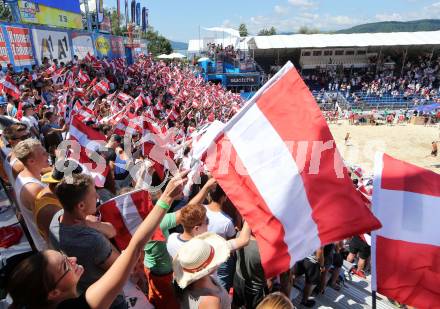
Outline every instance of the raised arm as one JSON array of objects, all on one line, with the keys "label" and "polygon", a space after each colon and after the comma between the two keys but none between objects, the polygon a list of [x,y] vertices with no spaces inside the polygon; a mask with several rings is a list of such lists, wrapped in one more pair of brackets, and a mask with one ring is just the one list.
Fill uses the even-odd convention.
[{"label": "raised arm", "polygon": [[251,232],[251,230],[247,222],[245,222],[239,236],[237,238],[229,240],[228,243],[230,244],[231,250],[237,250],[248,245],[250,240]]},{"label": "raised arm", "polygon": [[134,234],[127,247],[103,276],[86,290],[85,298],[90,307],[94,309],[109,308],[114,299],[122,289],[125,283],[129,277],[142,249],[149,240],[160,223],[162,219],[167,212],[167,208],[164,204],[169,206],[176,198],[180,196],[184,185],[187,180],[186,176],[189,172],[182,172],[175,176],[168,184],[160,198],[145,220],[142,223]]}]

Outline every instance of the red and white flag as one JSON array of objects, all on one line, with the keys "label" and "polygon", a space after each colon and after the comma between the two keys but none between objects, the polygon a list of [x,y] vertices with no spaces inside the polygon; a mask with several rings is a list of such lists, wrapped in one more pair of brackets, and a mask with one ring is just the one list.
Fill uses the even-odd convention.
[{"label": "red and white flag", "polygon": [[17,86],[15,84],[10,75],[7,75],[4,80],[0,82],[0,86],[1,90],[15,99],[19,99],[20,97],[20,93],[21,93]]},{"label": "red and white flag", "polygon": [[440,308],[440,230],[439,226],[440,210],[440,175],[433,172],[393,158],[385,154],[380,153],[376,155],[375,170],[375,176],[373,186],[373,212],[382,223],[382,228],[372,233],[372,289],[400,303],[418,308]]},{"label": "red and white flag", "polygon": [[257,239],[261,254],[261,259],[266,277],[272,277],[289,269],[298,261],[311,254],[321,246],[379,228],[380,223],[365,205],[354,187],[341,158],[326,122],[312,95],[292,64],[288,62],[224,127],[218,134],[215,143],[209,148],[205,162],[212,174],[244,218],[249,224]]},{"label": "red and white flag", "polygon": [[86,84],[84,83],[90,82],[90,79],[88,75],[81,70],[79,70],[78,77],[78,79],[81,85]]},{"label": "red and white flag", "polygon": [[133,98],[129,95],[122,92],[121,92],[117,94],[117,98],[123,102],[127,104],[131,101],[133,101]]},{"label": "red and white flag", "polygon": [[[110,222],[115,228],[117,232],[115,239],[116,244],[119,250],[125,250],[132,236],[154,206],[148,192],[144,190],[137,190],[116,197],[102,204],[99,209],[101,216],[101,220],[105,222]],[[166,241],[160,229],[158,228],[152,238],[152,240]]]},{"label": "red and white flag", "polygon": [[100,81],[93,87],[93,91],[96,95],[100,96],[108,93],[110,88],[109,84],[108,83],[104,81]]},{"label": "red and white flag", "polygon": [[69,129],[69,139],[78,142],[78,144],[72,146],[69,157],[71,157],[84,165],[91,174],[95,181],[95,185],[103,186],[109,170],[105,159],[95,152],[105,145],[106,139],[104,135],[90,127],[89,127],[77,116],[72,116],[72,120]]},{"label": "red and white flag", "polygon": [[48,68],[45,70],[45,72],[47,75],[52,75],[57,69],[55,64],[52,65]]}]

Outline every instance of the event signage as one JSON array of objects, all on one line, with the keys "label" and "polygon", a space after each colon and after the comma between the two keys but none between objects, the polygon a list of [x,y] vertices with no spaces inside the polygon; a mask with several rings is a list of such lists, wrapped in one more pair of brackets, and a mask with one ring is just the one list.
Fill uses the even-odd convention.
[{"label": "event signage", "polygon": [[97,51],[100,55],[101,56],[109,56],[110,51],[111,49],[109,40],[106,36],[102,35],[101,35],[97,37],[95,41],[95,46]]},{"label": "event signage", "polygon": [[6,26],[5,28],[8,35],[9,42],[14,64],[16,66],[22,66],[31,65],[35,63],[33,55],[32,44],[30,37],[30,32],[28,28],[16,27],[10,26]]},{"label": "event signage", "polygon": [[98,23],[102,23],[104,18],[104,11],[103,4],[103,0],[95,0],[96,2],[96,7],[97,19]]},{"label": "event signage", "polygon": [[140,26],[141,22],[141,5],[138,1],[138,3],[136,3],[136,25],[139,26]]},{"label": "event signage", "polygon": [[67,74],[68,73],[63,73],[65,74],[57,75],[53,76],[52,79],[53,85],[64,85]]},{"label": "event signage", "polygon": [[94,55],[95,53],[92,38],[89,34],[78,32],[72,32],[71,35],[73,47],[73,54],[78,56],[79,60],[84,59],[88,52],[90,55]]},{"label": "event signage", "polygon": [[257,75],[226,75],[226,79],[228,87],[229,86],[250,86],[254,85],[259,84],[259,76]]},{"label": "event signage", "polygon": [[[82,18],[80,14],[69,11],[64,10],[44,5],[35,0],[18,0],[18,7],[20,14],[20,18],[23,23],[27,23],[47,25],[51,26],[60,27],[82,29]],[[59,1],[59,3],[71,2],[73,1]]]},{"label": "event signage", "polygon": [[100,32],[109,33],[111,32],[111,21],[109,17],[110,16],[104,16],[102,22],[100,22],[99,27]]},{"label": "event signage", "polygon": [[0,28],[0,64],[3,66],[9,63],[10,61],[8,54],[8,50],[6,44],[5,37],[4,33],[3,28]]},{"label": "event signage", "polygon": [[70,47],[68,33],[60,31],[53,31],[36,29],[32,29],[33,38],[36,55],[38,62],[40,65],[43,63],[43,59],[46,57],[51,60],[56,59],[60,62],[69,62],[72,58],[72,52]]},{"label": "event signage", "polygon": [[111,37],[110,41],[111,43],[111,50],[114,57],[123,57],[125,53],[125,51],[123,39],[122,37]]}]

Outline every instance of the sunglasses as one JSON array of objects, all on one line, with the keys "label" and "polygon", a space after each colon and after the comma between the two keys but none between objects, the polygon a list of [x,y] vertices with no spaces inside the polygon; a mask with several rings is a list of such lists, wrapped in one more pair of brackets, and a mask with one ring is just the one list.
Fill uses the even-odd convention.
[{"label": "sunglasses", "polygon": [[56,288],[57,286],[66,275],[72,270],[72,266],[67,256],[67,255],[60,251],[61,256],[62,254],[63,260],[63,269],[64,273],[63,274],[58,280],[56,280],[53,286],[53,288]]}]

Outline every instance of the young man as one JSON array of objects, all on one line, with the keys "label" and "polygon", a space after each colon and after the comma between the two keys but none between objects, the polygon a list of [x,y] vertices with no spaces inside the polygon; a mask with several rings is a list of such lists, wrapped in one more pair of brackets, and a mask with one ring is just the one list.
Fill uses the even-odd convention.
[{"label": "young man", "polygon": [[23,115],[21,119],[21,122],[25,123],[28,127],[30,131],[33,135],[34,137],[39,138],[39,133],[38,122],[36,118],[34,117],[35,113],[34,105],[27,103],[25,104],[24,104],[22,108],[23,112]]},{"label": "young man", "polygon": [[41,251],[47,249],[47,244],[38,231],[34,217],[35,198],[41,190],[45,188],[45,186],[40,180],[41,174],[45,168],[49,167],[48,160],[48,154],[45,149],[38,140],[29,138],[18,143],[13,150],[15,157],[23,163],[24,169],[18,175],[15,182],[14,188],[18,205],[37,250]]},{"label": "young man", "polygon": [[[82,293],[91,285],[101,277],[110,267],[119,255],[119,254],[107,238],[115,236],[115,231],[111,234],[105,235],[101,232],[89,226],[86,218],[91,215],[95,215],[97,210],[96,207],[97,195],[93,179],[89,176],[84,174],[72,175],[64,178],[55,188],[55,193],[64,208],[55,214],[50,224],[49,233],[49,238],[51,243],[55,249],[61,250],[70,256],[76,256],[78,263],[84,267],[84,274],[81,278],[78,284],[78,293]],[[125,297],[121,294],[114,301],[111,308],[126,308]]]}]

